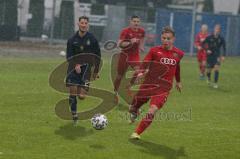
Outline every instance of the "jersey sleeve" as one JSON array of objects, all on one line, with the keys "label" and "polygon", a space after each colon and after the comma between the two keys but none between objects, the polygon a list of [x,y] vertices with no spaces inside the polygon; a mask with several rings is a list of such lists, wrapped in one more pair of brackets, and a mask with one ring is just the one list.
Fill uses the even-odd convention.
[{"label": "jersey sleeve", "polygon": [[98,73],[99,71],[99,69],[101,61],[101,52],[99,44],[96,38],[93,37],[93,51],[96,56],[95,61],[94,73]]},{"label": "jersey sleeve", "polygon": [[66,57],[67,61],[68,60],[74,55],[73,51],[74,52],[72,45],[72,43],[70,39],[69,39],[67,43]]},{"label": "jersey sleeve", "polygon": [[201,44],[199,35],[198,33],[195,37],[195,41],[194,42],[195,47],[201,46]]},{"label": "jersey sleeve", "polygon": [[180,82],[181,81],[180,74],[180,63],[178,63],[176,67],[175,76],[175,78],[176,82]]},{"label": "jersey sleeve", "polygon": [[175,78],[176,82],[181,82],[180,69],[180,62],[184,55],[184,52],[180,50],[179,50],[178,54],[179,56],[179,60],[177,64],[175,74]]}]

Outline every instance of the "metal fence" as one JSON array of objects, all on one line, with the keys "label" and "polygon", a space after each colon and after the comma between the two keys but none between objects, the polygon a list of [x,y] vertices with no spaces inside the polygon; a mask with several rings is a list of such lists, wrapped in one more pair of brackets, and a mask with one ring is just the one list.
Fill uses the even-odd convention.
[{"label": "metal fence", "polygon": [[[203,24],[207,24],[209,28],[209,33],[213,32],[214,25],[216,24],[220,24],[222,29],[222,34],[226,41],[227,53],[229,55],[240,55],[240,39],[239,41],[240,33],[240,16],[236,16],[219,14],[219,15],[207,13],[197,13],[196,18],[195,26],[195,30],[194,33],[197,34],[200,30],[201,25]],[[160,35],[159,34],[163,26],[170,25],[175,29],[176,33],[176,46],[183,49],[184,51],[189,52],[190,52],[191,31],[192,19],[192,12],[182,11],[174,11],[170,10],[158,9],[156,19],[157,28],[156,30],[156,34]],[[160,40],[158,37],[156,40],[156,44],[160,44]]]},{"label": "metal fence", "polygon": [[[127,26],[130,15],[136,14],[141,17],[143,25],[149,34],[147,34],[150,40],[147,40],[147,44],[152,45],[154,44],[155,26],[154,22],[155,18],[155,9],[153,8],[146,9],[146,8],[124,6],[108,5],[85,3],[81,3],[77,0],[14,0],[10,1],[6,0],[0,0],[0,11],[1,15],[0,20],[2,31],[0,35],[0,40],[11,40],[24,39],[45,40],[49,42],[54,42],[65,41],[78,29],[76,24],[79,16],[85,15],[90,17],[90,32],[94,33],[98,40],[103,42],[109,40],[117,40],[120,32],[122,28]],[[5,17],[14,17],[12,20],[16,23],[6,25],[7,22]],[[14,30],[11,37],[9,34],[9,30]],[[12,29],[8,27],[12,25]]]},{"label": "metal fence", "polygon": [[[129,17],[134,14],[139,15],[142,20],[142,24],[146,31],[146,45],[150,46],[155,45],[160,43],[160,33],[163,26],[170,25],[175,29],[177,38],[176,39],[176,46],[190,53],[192,20],[192,12],[186,11],[159,9],[148,7],[143,8],[132,6],[123,6],[97,4],[85,3],[81,3],[77,0],[0,0],[0,40],[12,40],[27,39],[45,41],[51,43],[60,41],[65,42],[78,28],[76,24],[79,16],[86,15],[90,17],[90,32],[92,32],[96,35],[97,39],[103,43],[108,40],[117,40],[120,32],[122,28],[127,26],[128,24]],[[195,34],[198,32],[202,23],[208,24],[210,32],[212,30],[214,25],[218,23],[222,25],[222,32],[227,42],[227,51],[228,55],[240,55],[240,16],[222,15],[218,15],[206,13],[196,13]]]}]

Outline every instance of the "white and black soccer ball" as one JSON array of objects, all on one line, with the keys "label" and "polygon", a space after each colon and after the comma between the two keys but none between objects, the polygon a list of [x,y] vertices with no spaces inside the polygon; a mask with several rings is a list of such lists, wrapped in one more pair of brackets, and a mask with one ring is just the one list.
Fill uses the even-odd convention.
[{"label": "white and black soccer ball", "polygon": [[105,115],[101,114],[96,114],[92,117],[91,122],[93,127],[97,130],[101,130],[105,128],[106,128],[106,127],[108,123],[108,121]]}]

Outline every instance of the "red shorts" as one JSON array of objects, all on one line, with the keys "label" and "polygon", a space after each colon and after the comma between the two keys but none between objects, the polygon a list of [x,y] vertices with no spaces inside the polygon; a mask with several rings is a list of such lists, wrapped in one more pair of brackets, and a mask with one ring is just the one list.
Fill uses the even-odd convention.
[{"label": "red shorts", "polygon": [[133,68],[135,68],[135,67],[140,65],[140,56],[139,54],[135,54],[131,55],[124,53],[120,53],[118,62],[117,69],[118,74],[123,75],[127,70],[129,66]]},{"label": "red shorts", "polygon": [[[162,88],[164,87],[154,89],[152,84],[152,86],[141,85],[143,86],[140,86],[139,90],[136,94],[134,98],[132,105],[137,105],[138,108],[141,104],[142,105],[150,100],[150,107],[153,106],[157,106],[159,110],[162,107],[167,100],[168,94],[169,96],[169,90],[170,92],[171,88]],[[152,87],[153,89],[150,88]]]},{"label": "red shorts", "polygon": [[206,61],[207,59],[207,55],[205,50],[201,50],[197,52],[197,56],[198,62]]},{"label": "red shorts", "polygon": [[167,92],[167,93],[159,95],[158,95],[151,97],[150,102],[150,107],[155,106],[157,106],[159,110],[161,108],[162,108],[164,104],[167,100],[167,99],[169,92]]},{"label": "red shorts", "polygon": [[140,107],[144,104],[148,102],[150,99],[150,107],[157,106],[158,109],[161,109],[167,100],[167,98],[169,94],[169,92],[166,92],[158,95],[156,95],[149,97],[139,97],[135,96],[135,97],[132,104],[134,107],[134,105],[138,107]]}]

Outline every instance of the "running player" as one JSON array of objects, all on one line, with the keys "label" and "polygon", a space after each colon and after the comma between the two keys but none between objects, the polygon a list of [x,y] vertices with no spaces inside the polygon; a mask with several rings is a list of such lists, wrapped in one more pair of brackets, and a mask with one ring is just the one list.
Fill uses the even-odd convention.
[{"label": "running player", "polygon": [[221,27],[218,23],[217,25],[215,25],[213,34],[207,37],[203,43],[207,53],[207,83],[210,84],[211,84],[211,75],[212,69],[214,72],[214,79],[213,88],[218,88],[218,84],[219,75],[220,63],[224,61],[226,53],[226,48],[225,39],[220,35],[221,31]]},{"label": "running player", "polygon": [[135,15],[131,17],[129,27],[125,28],[121,31],[120,36],[118,43],[118,44],[121,49],[119,56],[117,68],[117,75],[114,81],[114,84],[115,100],[117,104],[119,101],[119,97],[118,92],[122,78],[125,74],[129,66],[133,68],[135,70],[138,68],[140,60],[140,51],[144,51],[144,41],[145,33],[144,29],[140,26],[140,17],[139,17]]},{"label": "running player", "polygon": [[200,80],[204,80],[205,76],[206,61],[207,59],[206,51],[203,47],[202,44],[203,42],[209,34],[208,33],[208,26],[205,24],[204,23],[201,27],[201,31],[196,35],[195,40],[195,46],[197,49],[197,57],[199,65],[200,76]]},{"label": "running player", "polygon": [[[89,88],[89,84],[91,75],[94,79],[98,78],[99,67],[101,55],[99,44],[94,35],[88,32],[89,24],[89,18],[85,16],[81,16],[78,23],[79,29],[67,42],[67,52],[66,57],[69,65],[68,68],[66,80],[66,84],[69,89],[69,103],[71,108],[71,112],[73,117],[74,124],[76,124],[78,119],[77,108],[77,95],[80,99],[84,99]],[[93,74],[91,74],[91,69],[93,65],[95,68]]]},{"label": "running player", "polygon": [[139,90],[134,97],[131,105],[129,109],[130,116],[131,122],[134,122],[137,117],[140,107],[150,99],[150,107],[146,115],[140,122],[134,132],[131,136],[131,138],[136,139],[140,139],[140,134],[142,134],[145,129],[151,124],[155,114],[159,109],[161,109],[166,101],[173,84],[173,80],[175,76],[176,82],[176,87],[180,92],[182,87],[180,80],[180,61],[184,55],[184,52],[174,46],[173,44],[175,40],[175,34],[174,30],[170,27],[165,27],[161,34],[161,39],[162,45],[151,48],[149,52],[144,59],[140,70],[137,70],[129,85],[127,89],[130,90],[131,86],[145,73],[144,82],[140,86]]}]

